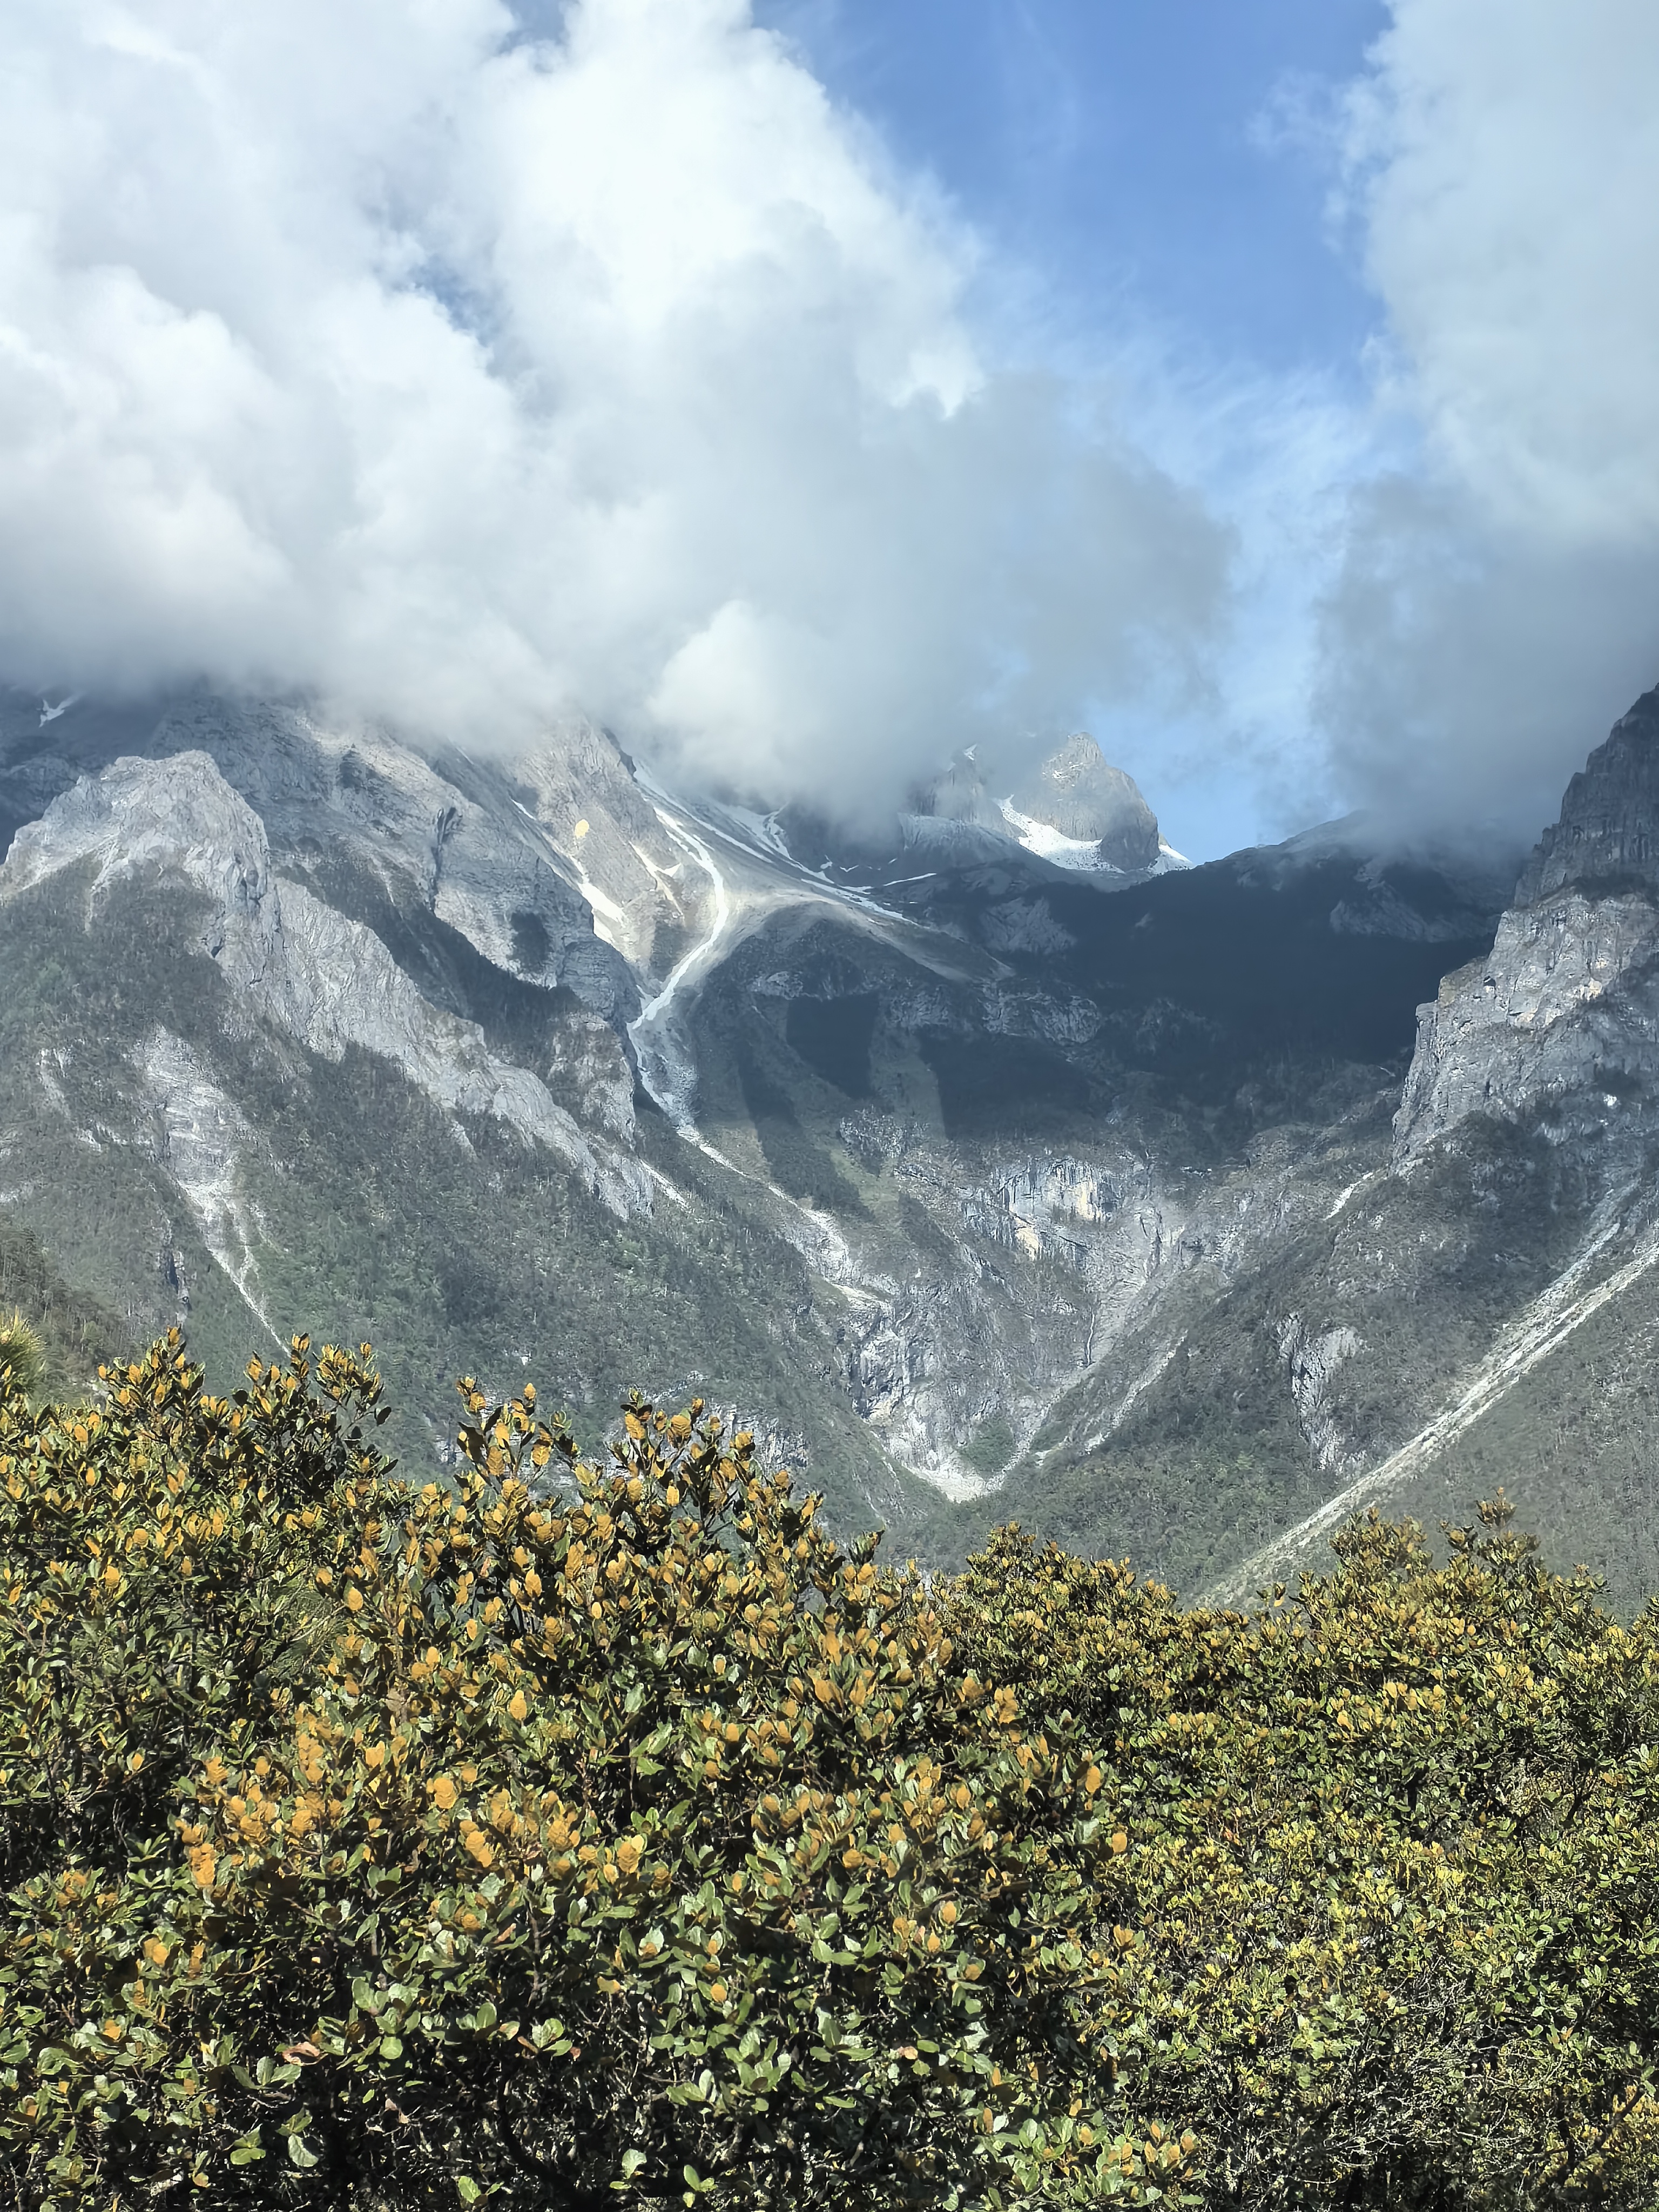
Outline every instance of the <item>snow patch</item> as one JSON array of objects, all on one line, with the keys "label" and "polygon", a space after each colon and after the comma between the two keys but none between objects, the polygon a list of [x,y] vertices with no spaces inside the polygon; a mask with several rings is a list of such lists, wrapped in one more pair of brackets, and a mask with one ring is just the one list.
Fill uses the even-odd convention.
[{"label": "snow patch", "polygon": [[1024,848],[1057,866],[1078,871],[1117,875],[1125,872],[1102,859],[1099,840],[1076,840],[1019,811],[1008,798],[999,801],[1000,810],[1014,831],[1018,842]]}]

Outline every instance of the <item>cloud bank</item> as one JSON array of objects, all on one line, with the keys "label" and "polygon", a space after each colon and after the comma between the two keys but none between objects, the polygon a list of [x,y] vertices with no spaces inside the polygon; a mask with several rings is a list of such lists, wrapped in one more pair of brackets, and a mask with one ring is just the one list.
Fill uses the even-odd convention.
[{"label": "cloud bank", "polygon": [[1659,14],[1644,0],[1393,0],[1392,22],[1346,109],[1346,188],[1361,223],[1367,270],[1389,313],[1389,337],[1376,354],[1381,399],[1418,438],[1411,466],[1376,475],[1352,495],[1346,562],[1324,611],[1322,710],[1336,773],[1351,795],[1409,823],[1455,830],[1486,823],[1527,836],[1555,813],[1565,778],[1638,692],[1659,680]]},{"label": "cloud bank", "polygon": [[307,690],[420,731],[516,744],[562,710],[584,709],[696,775],[834,803],[858,787],[878,800],[964,738],[1026,730],[1050,740],[1094,701],[1193,691],[1225,601],[1229,533],[1131,443],[1100,393],[988,358],[963,319],[975,247],[737,0],[576,0],[541,39],[497,0],[12,0],[0,69],[0,677],[38,687],[138,689],[185,681]]}]

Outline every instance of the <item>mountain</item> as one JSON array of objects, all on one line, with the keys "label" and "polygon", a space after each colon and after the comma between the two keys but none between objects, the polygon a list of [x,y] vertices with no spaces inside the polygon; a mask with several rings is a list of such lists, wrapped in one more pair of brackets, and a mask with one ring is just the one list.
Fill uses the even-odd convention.
[{"label": "mountain", "polygon": [[[1485,1343],[1472,1336],[1447,1370],[1437,1402],[1419,1394],[1413,1422],[1371,1431],[1370,1449],[1351,1458],[1356,1479],[1306,1525],[1293,1528],[1233,1576],[1235,1589],[1302,1560],[1322,1540],[1335,1514],[1372,1503],[1432,1522],[1500,1480],[1558,1557],[1593,1565],[1626,1607],[1659,1589],[1659,1458],[1652,1443],[1659,1334],[1659,689],[1641,698],[1569,785],[1559,816],[1528,860],[1488,951],[1444,976],[1435,999],[1419,1010],[1418,1043],[1394,1125],[1387,1167],[1353,1211],[1387,1227],[1374,1240],[1400,1252],[1408,1222],[1442,1255],[1427,1270],[1433,1304],[1475,1271],[1484,1279]],[[1323,1315],[1340,1320],[1330,1272]]]},{"label": "mountain", "polygon": [[1049,858],[1063,858],[1063,848],[1094,848],[1089,860],[1073,863],[1112,869],[1124,874],[1155,873],[1169,848],[1162,840],[1155,817],[1131,778],[1104,761],[1094,739],[1081,732],[1074,734],[1010,795],[1002,811],[1021,833],[1021,842]]},{"label": "mountain", "polygon": [[[500,1387],[528,1370],[597,1442],[629,1383],[730,1407],[822,1487],[842,1524],[884,1520],[896,1545],[941,1560],[1009,1516],[1200,1588],[1231,1589],[1316,1551],[1332,1501],[1351,1492],[1465,1505],[1499,1453],[1548,1534],[1638,1587],[1659,1521],[1633,1490],[1640,1411],[1595,1383],[1641,1307],[1644,1088],[1638,943],[1655,914],[1645,866],[1649,702],[1565,811],[1549,854],[1581,848],[1622,777],[1628,823],[1595,848],[1618,873],[1555,879],[1550,858],[1529,906],[1504,876],[1449,854],[1391,856],[1353,822],[1194,869],[1169,850],[1139,792],[1079,736],[1005,795],[964,756],[884,830],[860,831],[666,789],[599,728],[574,722],[511,759],[406,745],[384,729],[337,726],[303,703],[188,696],[147,708],[0,702],[0,1224],[34,1235],[60,1278],[137,1336],[179,1317],[218,1376],[297,1327],[380,1347],[407,1462],[445,1462],[455,1373]],[[1540,983],[1552,1012],[1494,1030],[1480,1008],[1530,1003],[1526,921],[1571,899],[1593,994]],[[1538,1394],[1571,1373],[1571,1419]],[[1606,1431],[1586,1475],[1583,1422]]]}]

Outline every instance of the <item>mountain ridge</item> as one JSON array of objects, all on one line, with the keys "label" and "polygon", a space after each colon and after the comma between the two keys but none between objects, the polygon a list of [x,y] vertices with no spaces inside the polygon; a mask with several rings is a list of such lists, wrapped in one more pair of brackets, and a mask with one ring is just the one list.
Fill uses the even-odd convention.
[{"label": "mountain ridge", "polygon": [[[1434,1106],[1435,1007],[1499,952],[1512,914],[1484,869],[1375,851],[1352,824],[1192,869],[1062,866],[1025,845],[969,762],[922,844],[836,846],[798,817],[675,793],[592,724],[569,724],[528,755],[496,762],[328,722],[301,704],[194,696],[150,714],[79,702],[45,729],[15,696],[0,708],[0,801],[15,829],[0,879],[0,948],[21,986],[0,1023],[0,1212],[44,1234],[68,1273],[112,1283],[135,1332],[184,1316],[208,1353],[228,1364],[252,1329],[312,1326],[382,1344],[410,1409],[399,1448],[443,1462],[448,1372],[509,1374],[532,1358],[599,1436],[626,1382],[707,1396],[756,1424],[827,1490],[838,1518],[885,1520],[897,1542],[943,1559],[1008,1515],[1199,1587],[1219,1586],[1419,1436],[1585,1247],[1613,1187],[1577,1082],[1562,1142],[1516,1120]],[[1562,1040],[1632,1000],[1631,963],[1552,1025]],[[1633,1258],[1633,1224],[1607,1246],[1607,1279]],[[111,871],[122,805],[134,836]]]}]

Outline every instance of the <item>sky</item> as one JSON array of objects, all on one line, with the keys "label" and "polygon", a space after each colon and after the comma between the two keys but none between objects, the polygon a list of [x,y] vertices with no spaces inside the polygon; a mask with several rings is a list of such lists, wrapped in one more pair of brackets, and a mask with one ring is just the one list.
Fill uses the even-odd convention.
[{"label": "sky", "polygon": [[195,682],[300,692],[422,736],[514,747],[568,713],[588,713],[681,781],[874,817],[970,742],[1007,777],[1080,726],[1139,780],[1172,841],[1200,859],[1357,807],[1402,843],[1531,837],[1588,749],[1659,670],[1659,16],[1642,0],[11,0],[0,70],[0,677],[51,696]]}]

